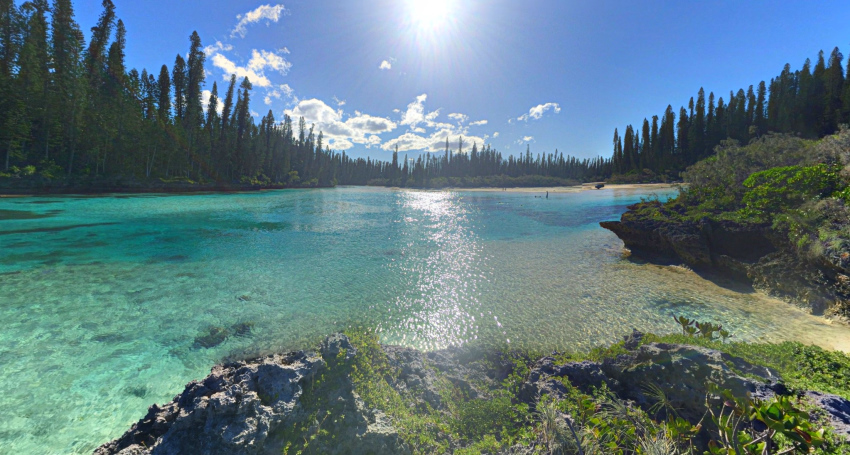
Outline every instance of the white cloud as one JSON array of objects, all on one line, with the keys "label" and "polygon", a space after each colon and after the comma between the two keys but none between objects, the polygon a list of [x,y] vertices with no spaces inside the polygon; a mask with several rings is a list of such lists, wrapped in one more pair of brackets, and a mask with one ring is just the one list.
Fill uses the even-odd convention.
[{"label": "white cloud", "polygon": [[272,99],[292,98],[293,93],[293,89],[287,84],[281,84],[278,88],[274,88],[267,92],[264,101],[266,105],[272,105]]},{"label": "white cloud", "polygon": [[459,113],[451,113],[447,116],[451,119],[456,121],[457,123],[462,124],[466,122],[469,118],[467,115]]},{"label": "white cloud", "polygon": [[[539,120],[543,116],[546,111],[553,110],[556,115],[561,111],[561,109],[558,103],[549,102],[549,103],[542,104],[535,106],[530,109],[528,113],[524,114],[517,118],[517,120],[527,122],[530,118],[535,120]],[[508,123],[511,123],[510,119]]]},{"label": "white cloud", "polygon": [[497,132],[493,132],[495,133],[491,136],[494,138],[498,138],[500,134],[498,131]]},{"label": "white cloud", "polygon": [[[231,74],[235,74],[240,80],[247,76],[254,86],[266,88],[272,88],[272,84],[264,72],[267,70],[273,70],[285,76],[291,67],[291,63],[275,53],[263,50],[252,50],[252,55],[246,66],[239,66],[218,50],[226,50],[226,47],[219,46],[220,42],[215,45],[207,47],[208,55],[214,66],[223,70],[225,80],[229,79]],[[283,84],[288,88],[282,89],[291,93],[291,89],[287,84]]]},{"label": "white cloud", "polygon": [[316,99],[300,100],[295,107],[283,112],[295,119],[303,117],[308,124],[314,124],[317,130],[322,131],[332,147],[339,150],[344,150],[352,147],[356,144],[366,145],[367,149],[381,144],[381,138],[377,135],[394,130],[399,125],[389,119],[356,112],[354,116],[346,116],[342,110],[336,110],[328,105],[323,101]]},{"label": "white cloud", "polygon": [[271,22],[277,23],[280,18],[286,11],[284,5],[280,4],[276,5],[262,5],[255,9],[246,13],[236,16],[239,21],[231,33],[231,37],[239,36],[244,38],[247,32],[247,26],[256,23],[260,21],[265,20],[267,24]]},{"label": "white cloud", "polygon": [[252,84],[261,87],[270,87],[272,82],[264,75],[248,68],[239,66],[222,54],[214,54],[211,59],[214,66],[224,70],[224,79],[227,80],[231,74],[235,74],[238,80],[248,77]]},{"label": "white cloud", "polygon": [[390,70],[392,67],[391,63],[389,61],[385,60],[383,60],[379,67],[379,69],[384,70]]},{"label": "white cloud", "polygon": [[470,116],[460,113],[451,113],[446,116],[455,123],[437,122],[441,108],[428,112],[425,106],[427,99],[427,94],[423,94],[416,97],[414,101],[409,104],[405,110],[393,110],[400,115],[400,124],[408,126],[408,130],[403,134],[384,143],[381,148],[385,150],[394,150],[397,145],[400,151],[414,151],[439,152],[445,149],[446,138],[449,138],[451,150],[458,151],[458,138],[463,137],[465,152],[470,151],[474,143],[480,147],[484,145],[488,137],[473,136],[468,134],[468,126],[473,125],[477,126],[487,124],[486,120],[477,121],[465,126]]},{"label": "white cloud", "polygon": [[[423,136],[410,132],[408,132],[396,138],[387,141],[380,147],[385,150],[395,150],[397,145],[400,152],[416,151],[431,152],[440,152],[445,150],[446,140],[448,137],[450,150],[456,153],[458,150],[458,141],[462,137],[455,132],[449,129],[440,129],[427,136]],[[485,138],[481,137],[463,135],[463,152],[466,153],[472,149],[473,144],[477,144],[479,148],[485,143]]]},{"label": "white cloud", "polygon": [[535,142],[534,137],[532,136],[525,136],[515,141],[515,144],[520,145]]},{"label": "white cloud", "polygon": [[247,65],[248,69],[261,72],[267,68],[277,71],[283,75],[287,74],[292,65],[282,57],[274,53],[263,50],[252,50],[252,56]]},{"label": "white cloud", "polygon": [[344,100],[340,100],[338,97],[334,96],[333,95],[333,99],[339,108],[340,107],[344,106],[346,103],[346,101]]},{"label": "white cloud", "polygon": [[[205,112],[208,109],[210,97],[212,92],[208,90],[202,90],[202,105]],[[220,114],[222,113],[224,104],[220,97],[217,101],[216,111]]]},{"label": "white cloud", "polygon": [[216,53],[223,51],[231,51],[233,48],[233,46],[229,44],[225,44],[220,41],[216,41],[213,45],[209,45],[204,48],[204,52],[206,56],[209,56]]},{"label": "white cloud", "polygon": [[416,97],[416,100],[408,105],[407,110],[402,115],[401,125],[408,125],[412,128],[414,128],[420,123],[425,122],[425,111],[424,104],[427,99],[427,94],[423,94]]}]

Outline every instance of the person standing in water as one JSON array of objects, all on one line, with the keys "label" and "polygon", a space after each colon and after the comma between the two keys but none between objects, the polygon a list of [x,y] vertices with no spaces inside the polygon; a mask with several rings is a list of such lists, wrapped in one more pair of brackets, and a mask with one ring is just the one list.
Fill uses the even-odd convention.
[{"label": "person standing in water", "polygon": [[550,192],[546,191],[546,199],[550,198],[549,197],[549,193]]}]

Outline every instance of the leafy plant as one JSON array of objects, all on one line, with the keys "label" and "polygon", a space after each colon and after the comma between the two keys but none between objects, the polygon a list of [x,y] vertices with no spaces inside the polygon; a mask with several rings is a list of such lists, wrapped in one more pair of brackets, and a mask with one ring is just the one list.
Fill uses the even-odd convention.
[{"label": "leafy plant", "polygon": [[730,335],[728,331],[722,329],[722,325],[716,325],[709,322],[697,322],[699,321],[689,319],[683,316],[674,316],[674,320],[682,327],[682,334],[689,337],[698,336],[705,339],[711,340],[715,340],[715,334],[718,334],[724,341],[730,337]]},{"label": "leafy plant", "polygon": [[[709,393],[719,394],[724,400],[721,408],[716,414],[707,400],[706,405],[717,428],[718,437],[709,443],[709,454],[714,455],[762,455],[775,454],[779,455],[794,452],[808,453],[825,443],[823,428],[815,429],[808,414],[799,408],[786,396],[778,396],[768,401],[744,399],[732,396],[727,390],[718,390],[715,386]],[[779,439],[786,442],[780,444]]]}]

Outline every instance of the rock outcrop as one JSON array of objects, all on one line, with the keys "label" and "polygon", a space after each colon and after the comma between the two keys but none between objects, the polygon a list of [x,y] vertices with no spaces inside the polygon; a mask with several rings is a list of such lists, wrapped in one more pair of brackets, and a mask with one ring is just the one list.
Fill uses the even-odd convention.
[{"label": "rock outcrop", "polygon": [[[309,418],[299,400],[305,389],[327,365],[326,359],[337,359],[340,353],[349,359],[357,353],[344,335],[333,335],[324,341],[319,352],[301,351],[215,366],[204,380],[190,382],[182,393],[165,405],[149,407],[148,414],[121,437],[102,446],[95,451],[96,455],[118,454],[122,455],[173,454],[251,454],[282,453],[285,430]],[[391,421],[379,411],[368,409],[349,386],[335,390],[333,399],[340,403],[339,413],[346,415],[345,433],[339,435],[345,446],[330,448],[323,453],[355,453],[393,454],[406,452]]]},{"label": "rock outcrop", "polygon": [[[326,338],[317,351],[301,351],[215,366],[205,379],[188,383],[184,391],[167,404],[151,406],[146,416],[120,437],[96,449],[95,455],[224,454],[281,454],[288,438],[305,441],[323,425],[334,437],[310,448],[312,452],[332,454],[411,454],[392,418],[379,409],[369,409],[354,390],[349,369],[344,368],[358,353],[345,335],[337,334]],[[586,392],[604,385],[619,398],[648,410],[655,401],[647,385],[660,387],[680,416],[696,423],[703,417],[708,384],[714,384],[737,395],[764,399],[787,392],[776,372],[715,350],[687,345],[642,342],[643,335],[637,331],[625,339],[627,353],[598,362],[589,361],[558,363],[554,357],[543,357],[536,362],[520,388],[518,397],[533,409],[542,394],[563,398],[567,392],[565,382]],[[489,390],[510,375],[512,364],[496,353],[487,354],[457,347],[428,353],[396,346],[380,346],[395,374],[387,380],[394,389],[419,401],[411,406],[447,411],[439,383],[448,380],[470,399],[488,399]],[[850,442],[850,401],[834,395],[807,392],[810,402],[820,408],[836,430]],[[315,402],[329,403],[334,412],[324,417],[316,415]],[[449,433],[445,435],[450,450],[462,447]],[[532,447],[511,447],[508,453],[526,453]]]},{"label": "rock outcrop", "polygon": [[846,317],[850,309],[850,270],[845,270],[840,262],[800,257],[784,237],[777,235],[769,225],[742,225],[732,222],[723,222],[706,219],[698,221],[672,221],[668,219],[656,219],[640,214],[641,203],[628,207],[629,211],[623,214],[620,221],[610,221],[599,223],[602,227],[615,233],[634,256],[656,263],[669,264],[685,264],[699,272],[709,272],[744,281],[761,291],[809,309],[815,314],[832,314]]}]

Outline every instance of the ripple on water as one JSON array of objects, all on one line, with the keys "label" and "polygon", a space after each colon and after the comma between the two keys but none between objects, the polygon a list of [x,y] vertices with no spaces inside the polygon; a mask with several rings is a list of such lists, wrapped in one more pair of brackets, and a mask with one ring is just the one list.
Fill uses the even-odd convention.
[{"label": "ripple on water", "polygon": [[[358,326],[378,333],[383,341],[431,350],[465,342],[545,349],[586,349],[612,341],[633,328],[664,332],[676,330],[672,313],[722,323],[740,340],[795,339],[846,348],[847,332],[757,293],[720,286],[683,269],[624,261],[621,242],[595,224],[641,198],[641,193],[598,192],[563,195],[547,200],[520,194],[423,192],[349,188],[248,194],[110,198],[62,198],[62,212],[47,217],[11,220],[0,227],[4,249],[0,254],[0,365],[0,410],[0,446],[14,453],[84,453],[120,434],[154,402],[166,402],[190,380],[205,376],[215,362],[313,345],[329,332]],[[36,213],[41,197],[15,201],[15,210]],[[11,202],[0,201],[0,210],[11,210]]]}]

